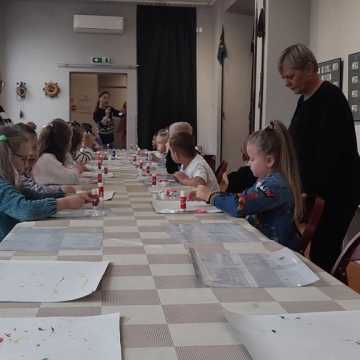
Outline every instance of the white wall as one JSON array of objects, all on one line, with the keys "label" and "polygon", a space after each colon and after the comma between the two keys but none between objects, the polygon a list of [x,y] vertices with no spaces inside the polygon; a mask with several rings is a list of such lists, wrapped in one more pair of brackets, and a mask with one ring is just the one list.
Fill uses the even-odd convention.
[{"label": "white wall", "polygon": [[217,126],[216,105],[214,95],[215,87],[214,66],[215,68],[214,45],[214,24],[213,9],[204,7],[197,10],[197,27],[202,29],[202,32],[197,32],[197,118],[198,138],[197,143],[203,147],[203,151],[208,154],[216,154],[217,150],[217,134],[216,130]]},{"label": "white wall", "polygon": [[[343,79],[343,91],[347,97],[348,83],[348,54],[360,51],[360,23],[359,19],[360,9],[360,0],[348,0],[344,1],[332,0],[311,0],[310,42],[310,46],[319,61],[328,60],[334,58],[340,57],[344,60]],[[359,150],[360,150],[360,123],[355,123]]]},{"label": "white wall", "polygon": [[[213,48],[214,68],[214,85],[213,100],[215,105],[214,110],[216,118],[216,127],[213,129],[216,134],[216,152],[217,166],[219,163],[221,149],[220,151],[221,138],[220,140],[221,128],[221,67],[217,60],[217,56],[219,41],[222,29],[222,25],[224,24],[224,20],[226,8],[228,4],[228,0],[217,0],[213,6],[214,28]],[[226,40],[226,34],[225,36],[225,42]]]},{"label": "white wall", "polygon": [[[19,110],[23,110],[26,120],[31,120],[42,126],[55,117],[69,118],[69,70],[58,68],[57,63],[73,63],[88,64],[91,56],[102,55],[111,57],[116,64],[136,65],[136,7],[132,5],[118,5],[75,2],[67,2],[11,1],[8,5],[5,15],[6,38],[5,45],[5,58],[7,86],[5,95],[6,109],[13,120],[18,121]],[[74,14],[93,14],[121,16],[125,16],[125,31],[124,35],[78,34],[73,33],[72,24]],[[129,78],[128,127],[129,137],[134,139],[136,135],[137,107],[136,98],[136,70],[128,71]],[[52,99],[45,97],[42,91],[43,83],[50,80],[57,81],[62,89],[59,98]],[[15,94],[16,81],[25,81],[28,85],[29,94],[27,100],[17,101]]]},{"label": "white wall", "polygon": [[[1,47],[0,56],[5,53],[7,89],[3,101],[10,115],[15,121],[19,121],[19,111],[23,109],[25,120],[34,121],[41,126],[54,117],[69,118],[69,70],[57,68],[57,63],[78,63],[87,64],[91,56],[98,55],[111,56],[115,64],[136,65],[136,5],[125,4],[65,1],[36,1],[14,0],[8,2],[8,8],[0,13],[6,18],[5,25],[7,30],[5,47]],[[198,136],[198,143],[203,146],[207,153],[216,154],[217,148],[217,91],[214,72],[218,35],[215,41],[215,24],[213,8],[198,7],[198,26],[203,28],[203,32],[198,34],[197,51]],[[121,35],[75,34],[72,29],[72,18],[73,14],[92,14],[125,16],[125,33]],[[124,72],[128,74],[128,144],[134,143],[137,135],[137,84],[136,71],[132,70],[124,71],[114,70],[115,73]],[[61,88],[60,96],[55,99],[49,99],[44,96],[41,90],[45,81],[57,81]],[[17,81],[26,81],[28,85],[29,95],[25,101],[19,102],[14,94]],[[3,33],[0,31],[0,44]],[[82,71],[75,68],[73,71]]]},{"label": "white wall", "polygon": [[197,61],[198,83],[198,143],[204,147],[207,153],[216,155],[218,164],[220,159],[220,131],[221,77],[221,67],[218,62],[217,56],[219,41],[223,24],[225,32],[225,41],[229,57],[225,60],[224,87],[224,110],[226,119],[224,123],[223,150],[223,159],[228,161],[232,170],[240,166],[241,143],[248,133],[248,118],[250,95],[251,62],[250,51],[252,24],[253,18],[249,16],[243,16],[225,12],[233,4],[233,0],[217,0],[212,8],[198,8],[198,27],[202,27],[203,32],[198,34],[198,57]]},{"label": "white wall", "polygon": [[297,98],[290,90],[286,88],[278,72],[277,65],[281,53],[286,47],[299,42],[308,45],[309,41],[310,13],[310,0],[272,0],[267,1],[266,24],[266,42],[265,59],[264,108],[263,126],[273,120],[280,120],[288,125],[290,122],[296,107]]},{"label": "white wall", "polygon": [[[5,6],[1,1],[0,6],[0,80],[4,79],[5,68],[4,61],[5,61],[4,56],[4,45],[5,33],[4,18]],[[3,96],[4,95],[0,94],[0,105],[4,106],[3,101]]]},{"label": "white wall", "polygon": [[229,164],[229,169],[232,170],[238,169],[242,162],[241,157],[241,146],[248,136],[249,126],[249,119],[251,80],[251,68],[252,62],[251,51],[251,45],[253,25],[253,17],[234,13],[226,13],[224,20],[225,38],[228,55],[228,57],[225,61],[224,74],[224,112],[225,116],[223,128],[223,157]]}]

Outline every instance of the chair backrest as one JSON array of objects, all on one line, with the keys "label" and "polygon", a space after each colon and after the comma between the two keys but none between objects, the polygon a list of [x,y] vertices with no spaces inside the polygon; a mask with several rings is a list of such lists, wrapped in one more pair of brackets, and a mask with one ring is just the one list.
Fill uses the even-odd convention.
[{"label": "chair backrest", "polygon": [[303,250],[300,252],[304,254],[306,249],[313,239],[324,209],[325,201],[321,197],[316,196],[312,203],[312,207],[307,199],[307,206],[305,206],[305,228],[302,234],[303,242]]},{"label": "chair backrest", "polygon": [[216,158],[214,155],[202,155],[203,157],[206,161],[212,170],[215,172],[215,168]]},{"label": "chair backrest", "polygon": [[216,171],[215,170],[215,175],[218,182],[220,184],[222,180],[222,178],[224,174],[227,170],[228,166],[228,164],[224,159],[220,164]]},{"label": "chair backrest", "polygon": [[346,284],[348,283],[347,275],[347,271],[346,270],[352,257],[352,256],[357,248],[360,244],[360,232],[358,232],[350,241],[342,251],[334,265],[331,272],[332,275],[341,281]]}]

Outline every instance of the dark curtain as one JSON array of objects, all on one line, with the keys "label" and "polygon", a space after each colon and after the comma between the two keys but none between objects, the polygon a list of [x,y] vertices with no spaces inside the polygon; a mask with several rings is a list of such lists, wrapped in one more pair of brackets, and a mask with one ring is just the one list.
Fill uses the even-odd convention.
[{"label": "dark curtain", "polygon": [[197,109],[196,92],[196,8],[189,8],[158,6],[139,6],[137,8],[137,62],[139,66],[138,71],[138,139],[140,147],[150,148],[153,134],[158,130],[178,121],[186,121],[192,124],[196,137],[196,113]]}]

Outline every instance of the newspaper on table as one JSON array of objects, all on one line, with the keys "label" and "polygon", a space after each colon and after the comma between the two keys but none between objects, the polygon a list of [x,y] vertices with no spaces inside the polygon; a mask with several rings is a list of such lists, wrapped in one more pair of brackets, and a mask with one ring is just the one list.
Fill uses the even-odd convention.
[{"label": "newspaper on table", "polygon": [[319,277],[315,274],[289,249],[283,248],[281,250],[269,253],[252,253],[244,254],[228,252],[204,253],[191,249],[191,253],[197,273],[205,285],[213,287],[233,287],[256,288],[293,287],[298,287],[311,284],[319,280]]},{"label": "newspaper on table", "polygon": [[155,211],[156,212],[162,214],[172,214],[195,213],[221,213],[222,211],[214,206],[210,205],[203,201],[187,201],[186,205],[186,209],[181,209],[180,206],[179,200],[156,200],[152,200],[152,205]]},{"label": "newspaper on table", "polygon": [[300,313],[269,315],[246,315],[225,311],[225,316],[237,335],[239,339],[251,355],[253,360],[338,360],[342,359],[351,360],[360,359],[360,311],[340,311],[309,313]]},{"label": "newspaper on table", "polygon": [[173,240],[184,243],[249,243],[259,242],[261,241],[255,233],[245,229],[241,224],[225,223],[220,223],[200,224],[194,223],[196,224],[170,224],[167,228],[167,232]]},{"label": "newspaper on table", "polygon": [[78,218],[97,217],[103,217],[108,215],[112,212],[110,208],[105,208],[95,207],[95,208],[88,209],[90,208],[85,208],[69,210],[62,210],[58,212],[51,217],[55,218],[76,219]]},{"label": "newspaper on table", "polygon": [[93,360],[103,359],[110,360],[121,360],[120,321],[120,313],[86,317],[11,318],[2,318],[0,324],[0,359],[5,360],[76,360],[80,359]]},{"label": "newspaper on table", "polygon": [[0,244],[0,250],[5,251],[16,251],[39,252],[57,252],[61,250],[68,250],[72,249],[85,250],[100,250],[102,247],[104,235],[103,228],[99,227],[75,228],[40,228],[36,227],[26,228],[16,226],[3,240]]}]

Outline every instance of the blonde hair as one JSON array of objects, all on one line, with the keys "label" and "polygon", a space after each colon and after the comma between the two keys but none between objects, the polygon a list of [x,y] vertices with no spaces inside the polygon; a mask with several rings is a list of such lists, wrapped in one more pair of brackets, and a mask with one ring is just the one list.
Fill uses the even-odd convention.
[{"label": "blonde hair", "polygon": [[27,137],[22,131],[17,128],[13,126],[0,126],[0,134],[1,138],[0,143],[0,177],[6,180],[12,185],[16,186],[16,171],[14,167],[13,162],[14,154],[20,146],[28,141]]},{"label": "blonde hair", "polygon": [[171,124],[169,128],[169,137],[171,137],[175,134],[181,132],[185,132],[190,134],[191,136],[193,132],[193,129],[190,123],[186,122],[174,122],[176,123]]},{"label": "blonde hair", "polygon": [[303,205],[301,193],[301,184],[298,167],[295,150],[291,138],[287,129],[281,121],[272,121],[267,128],[255,132],[249,136],[248,143],[254,144],[258,149],[266,155],[273,155],[275,162],[275,166],[278,170],[286,179],[292,192],[294,200],[294,221],[301,221],[303,213]]}]

